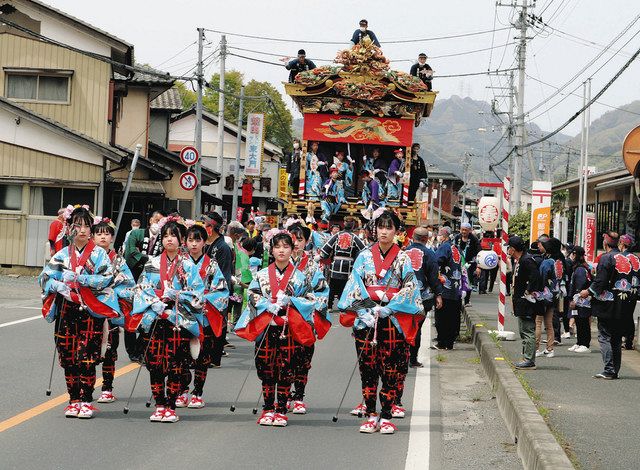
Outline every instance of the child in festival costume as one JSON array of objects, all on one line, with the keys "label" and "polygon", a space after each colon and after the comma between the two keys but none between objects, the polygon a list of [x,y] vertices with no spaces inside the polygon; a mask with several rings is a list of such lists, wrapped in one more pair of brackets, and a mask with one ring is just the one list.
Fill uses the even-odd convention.
[{"label": "child in festival costume", "polygon": [[342,204],[346,202],[343,185],[340,179],[340,173],[338,169],[335,165],[332,165],[330,169],[330,178],[326,180],[323,186],[321,206],[322,212],[322,221],[328,223],[331,216],[337,213],[340,209]]},{"label": "child in festival costume", "polygon": [[[302,273],[310,286],[306,298],[314,302],[313,321],[315,333],[318,339],[322,339],[330,329],[331,325],[328,309],[328,303],[329,287],[318,264],[304,251],[311,234],[310,229],[297,222],[288,227],[294,243],[294,248],[292,260],[297,269]],[[314,345],[307,346],[303,345],[298,345],[295,352],[295,371],[291,401],[289,408],[294,414],[306,414],[307,408],[304,402],[304,395],[314,351]]]},{"label": "child in festival costume", "polygon": [[228,303],[229,291],[223,275],[215,260],[203,253],[207,235],[205,227],[196,223],[189,227],[186,234],[186,245],[190,256],[204,285],[204,308],[200,313],[196,313],[200,327],[200,355],[193,361],[194,377],[194,385],[191,398],[188,398],[188,388],[192,378],[189,366],[185,368],[185,392],[176,398],[176,407],[203,408],[205,404],[202,398],[204,385],[206,380],[209,366],[212,362],[213,342],[214,335],[221,336],[224,319],[221,313],[226,309]]},{"label": "child in festival costume", "polygon": [[56,253],[43,270],[38,280],[43,290],[43,315],[48,322],[55,322],[55,342],[59,357],[59,361],[65,372],[65,377],[69,399],[69,404],[64,411],[66,417],[91,419],[96,409],[92,406],[94,386],[96,379],[96,365],[100,359],[105,319],[118,317],[117,299],[112,289],[107,287],[113,282],[113,268],[105,250],[95,245],[91,237],[91,228],[94,219],[86,206],[66,211],[65,216],[72,238],[71,244]]},{"label": "child in festival costume", "polygon": [[[420,320],[424,315],[419,288],[409,257],[394,242],[394,237],[401,225],[398,215],[390,211],[385,211],[375,220],[378,242],[361,252],[357,258],[338,305],[341,312],[340,323],[353,328],[362,382],[362,393],[366,408],[367,419],[360,427],[360,432],[371,433],[378,431],[384,434],[393,434],[397,428],[391,421],[393,404],[399,390],[403,387],[402,376],[398,374],[408,359],[408,347],[414,342]],[[383,382],[379,394],[381,405],[380,417],[376,411],[379,379]]]},{"label": "child in festival costume", "polygon": [[102,361],[102,375],[103,379],[101,395],[96,402],[101,403],[113,403],[116,399],[113,393],[113,382],[115,371],[115,364],[118,358],[117,351],[119,345],[120,335],[119,326],[129,327],[131,321],[125,322],[125,315],[130,320],[130,315],[133,299],[133,288],[136,284],[132,274],[123,257],[110,248],[115,232],[114,226],[108,218],[95,217],[92,229],[92,234],[94,243],[105,250],[113,266],[113,272],[114,280],[111,286],[117,296],[119,317],[107,320],[109,324],[108,331],[107,348]]},{"label": "child in festival costume", "polygon": [[191,260],[180,251],[185,237],[185,228],[174,215],[160,221],[161,229],[160,234],[164,250],[161,255],[149,259],[146,264],[139,280],[136,292],[132,314],[142,314],[141,325],[144,331],[145,363],[150,374],[151,390],[157,407],[149,420],[153,422],[176,422],[180,419],[175,412],[176,399],[182,390],[184,378],[184,368],[189,365],[190,358],[199,356],[191,351],[199,349],[199,338],[200,330],[198,318],[203,306],[202,298],[204,290],[204,286],[197,268]]},{"label": "child in festival costume", "polygon": [[262,383],[262,392],[264,400],[263,411],[257,423],[264,426],[287,426],[287,402],[294,377],[295,366],[294,362],[296,349],[299,345],[310,346],[316,341],[313,329],[313,313],[317,302],[307,299],[308,292],[312,288],[302,272],[296,269],[291,260],[294,244],[290,235],[284,231],[280,231],[269,240],[275,261],[266,268],[259,271],[249,287],[248,305],[236,325],[235,331],[239,337],[255,342],[255,361],[257,373]]},{"label": "child in festival costume", "polygon": [[394,158],[389,166],[387,183],[386,184],[386,205],[393,206],[398,206],[401,198],[402,192],[404,163],[403,150],[400,148],[394,151]]}]

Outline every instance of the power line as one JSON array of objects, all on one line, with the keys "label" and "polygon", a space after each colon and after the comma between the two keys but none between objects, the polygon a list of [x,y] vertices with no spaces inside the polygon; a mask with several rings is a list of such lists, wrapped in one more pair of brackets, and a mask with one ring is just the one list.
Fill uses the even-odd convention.
[{"label": "power line", "polygon": [[522,148],[527,148],[547,140],[551,137],[557,134],[566,127],[599,98],[603,95],[606,91],[620,76],[640,54],[640,47],[627,62],[622,67],[608,83],[587,103],[562,125],[554,131],[535,141],[522,145]]},{"label": "power line", "polygon": [[177,53],[164,61],[156,65],[158,67],[172,60],[178,56],[179,55],[183,53],[192,46],[196,44],[198,42],[196,41],[193,42],[189,44]]},{"label": "power line", "polygon": [[530,113],[541,107],[566,88],[583,73],[590,67],[610,48],[640,19],[640,15],[637,15],[609,44],[606,49],[600,52],[579,71],[555,92],[551,94],[548,98],[543,100],[528,111]]},{"label": "power line", "polygon": [[[237,33],[225,32],[220,30],[210,29],[205,29],[205,31],[212,32],[225,35],[277,42],[311,44],[325,44],[330,45],[341,44],[345,44],[347,41],[327,41],[305,40],[295,39],[277,38]],[[497,30],[487,30],[436,37],[412,39],[380,41],[383,44],[395,44],[421,42],[426,42],[467,37],[491,33],[502,30],[511,29],[508,27],[506,28],[500,28]]]},{"label": "power line", "polygon": [[[515,69],[512,68],[499,70],[477,72],[456,74],[442,75],[434,75],[433,78],[446,78],[461,77],[483,75],[494,74],[498,74],[508,72]],[[283,67],[283,64],[279,63],[272,62],[260,59],[238,54],[232,53],[230,52],[226,55],[230,55],[248,60],[275,66]]]}]

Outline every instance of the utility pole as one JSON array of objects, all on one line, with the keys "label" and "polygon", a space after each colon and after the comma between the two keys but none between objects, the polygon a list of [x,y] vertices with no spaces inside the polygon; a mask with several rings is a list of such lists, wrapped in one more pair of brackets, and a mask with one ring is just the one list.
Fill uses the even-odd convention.
[{"label": "utility pole", "polygon": [[[589,106],[585,111],[585,121],[584,156],[584,165],[583,174],[584,172],[583,180],[584,182],[582,206],[581,227],[582,227],[581,232],[582,236],[581,241],[581,246],[585,246],[586,238],[586,211],[588,196],[588,168],[589,146],[590,109]],[[591,101],[591,78],[588,78],[586,85],[586,102]]]},{"label": "utility pole", "polygon": [[466,222],[466,209],[465,211],[466,203],[466,195],[468,191],[469,187],[468,180],[468,172],[470,164],[470,161],[472,154],[468,152],[465,152],[464,173],[463,180],[464,178],[464,189],[462,202],[462,206],[461,223]]},{"label": "utility pole", "polygon": [[[579,175],[579,190],[578,205],[576,213],[576,219],[574,225],[574,237],[576,244],[583,246],[582,241],[582,208],[585,195],[583,191],[584,187],[583,183],[583,179],[585,176],[584,168],[585,146],[585,138],[586,112],[582,114],[581,142],[580,155],[580,161],[578,169]],[[587,100],[586,81],[583,84],[583,106],[586,105]]]},{"label": "utility pole", "polygon": [[216,193],[218,198],[222,199],[224,146],[224,137],[225,133],[224,128],[225,119],[224,115],[225,101],[225,75],[226,41],[226,35],[222,35],[220,42],[220,62],[219,85],[218,121],[218,153],[216,163],[216,170],[221,175],[221,179],[218,184]]},{"label": "utility pole", "polygon": [[517,212],[520,208],[521,204],[522,178],[522,165],[524,154],[525,135],[524,120],[524,102],[525,80],[526,54],[527,33],[528,25],[527,12],[529,0],[524,0],[519,14],[519,18],[516,24],[520,31],[518,50],[518,70],[519,68],[517,99],[517,113],[515,117],[516,137],[516,151],[513,163],[513,179],[512,196],[513,206]]},{"label": "utility pole", "polygon": [[234,183],[232,201],[232,209],[231,220],[236,220],[238,205],[238,191],[239,173],[241,150],[242,141],[244,97],[244,86],[241,86],[240,97],[238,120],[237,125],[238,130],[237,135],[237,144],[234,174]]},{"label": "utility pole", "polygon": [[204,79],[203,64],[203,54],[204,32],[204,28],[197,28],[198,34],[198,59],[196,76],[197,80],[196,126],[195,129],[195,146],[199,156],[195,166],[195,171],[197,182],[195,190],[194,204],[192,208],[192,216],[194,219],[200,215],[202,210],[202,174],[201,170],[202,150],[202,122],[203,100],[203,83]]},{"label": "utility pole", "polygon": [[442,198],[443,180],[439,178],[438,202],[438,224],[439,226],[442,222],[442,209],[441,204]]}]

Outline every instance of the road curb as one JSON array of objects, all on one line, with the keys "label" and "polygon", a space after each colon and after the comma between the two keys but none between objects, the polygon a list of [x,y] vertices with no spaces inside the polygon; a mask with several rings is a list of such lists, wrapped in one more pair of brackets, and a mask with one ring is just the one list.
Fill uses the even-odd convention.
[{"label": "road curb", "polygon": [[494,391],[499,409],[507,428],[513,439],[519,456],[525,469],[574,470],[573,466],[519,381],[507,360],[500,360],[495,358],[503,358],[504,353],[495,343],[472,308],[463,309],[463,314],[468,330],[472,332],[473,342],[480,356],[482,366],[488,377]]}]

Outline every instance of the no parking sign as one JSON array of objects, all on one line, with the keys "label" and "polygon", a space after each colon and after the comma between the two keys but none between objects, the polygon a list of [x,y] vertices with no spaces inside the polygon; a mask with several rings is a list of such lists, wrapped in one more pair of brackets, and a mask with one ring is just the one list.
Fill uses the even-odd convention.
[{"label": "no parking sign", "polygon": [[191,191],[195,189],[198,183],[197,176],[192,172],[188,171],[181,174],[179,182],[182,189],[187,191]]}]

